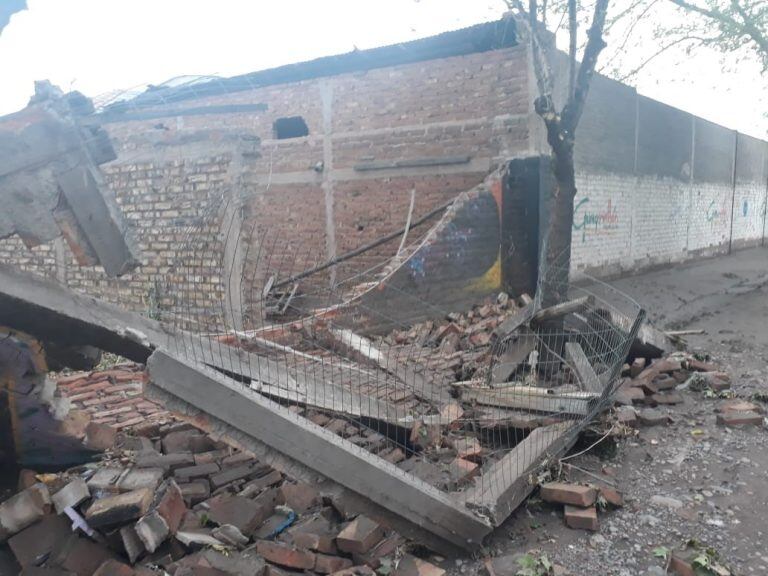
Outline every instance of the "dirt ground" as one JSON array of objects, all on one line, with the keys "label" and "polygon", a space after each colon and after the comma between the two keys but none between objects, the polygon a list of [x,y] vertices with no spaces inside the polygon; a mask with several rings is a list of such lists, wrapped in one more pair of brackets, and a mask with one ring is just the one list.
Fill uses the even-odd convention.
[{"label": "dirt ground", "polygon": [[[764,427],[726,428],[715,424],[717,400],[705,398],[703,392],[685,391],[683,404],[668,408],[674,423],[667,426],[642,427],[635,436],[622,438],[609,456],[591,453],[569,461],[600,476],[606,467],[615,471],[615,476],[605,476],[625,495],[626,507],[601,514],[598,533],[572,530],[563,525],[562,510],[531,499],[498,530],[485,553],[506,555],[538,549],[574,576],[648,576],[665,574],[664,561],[653,555],[656,547],[679,548],[692,538],[716,549],[735,575],[768,574],[768,433]],[[768,393],[768,249],[761,248],[614,281],[613,285],[637,299],[657,326],[667,329],[705,329],[705,335],[687,337],[688,350],[710,354],[732,377],[735,396],[750,398],[757,391]],[[451,568],[461,574],[485,573],[481,563],[458,559]],[[571,479],[589,481],[589,476],[575,476]]]}]

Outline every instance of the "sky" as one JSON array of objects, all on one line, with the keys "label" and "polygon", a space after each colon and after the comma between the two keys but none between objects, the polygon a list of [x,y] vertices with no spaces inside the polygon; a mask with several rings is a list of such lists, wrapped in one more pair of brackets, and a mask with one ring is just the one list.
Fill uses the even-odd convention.
[{"label": "sky", "polygon": [[[33,81],[46,78],[66,90],[75,89],[93,97],[163,82],[181,75],[212,75],[229,76],[327,55],[404,41],[499,18],[505,10],[502,0],[48,0],[28,0],[28,10],[14,14],[0,36],[0,115],[23,108],[33,90]],[[767,85],[756,64],[740,63],[733,72],[722,72],[718,54],[700,53],[693,56],[670,54],[648,66],[635,82],[639,92],[724,125],[758,137],[768,137],[768,106]],[[630,55],[640,55],[650,48],[646,40],[627,46]]]}]

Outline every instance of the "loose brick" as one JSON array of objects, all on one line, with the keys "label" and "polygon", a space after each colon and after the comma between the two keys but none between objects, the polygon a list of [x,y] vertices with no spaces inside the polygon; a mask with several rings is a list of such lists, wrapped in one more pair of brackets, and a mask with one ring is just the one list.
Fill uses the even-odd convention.
[{"label": "loose brick", "polygon": [[592,506],[595,502],[597,495],[597,491],[594,487],[563,483],[559,482],[553,482],[541,485],[540,495],[543,500],[549,502],[571,505],[585,508]]},{"label": "loose brick", "polygon": [[613,488],[605,486],[599,486],[599,493],[601,497],[610,505],[614,507],[622,507],[624,504],[623,496],[620,492]]},{"label": "loose brick", "polygon": [[286,483],[281,486],[280,490],[286,505],[293,509],[297,513],[301,514],[307,511],[307,510],[320,504],[320,496],[316,489],[305,483],[301,482],[296,484],[290,484]]},{"label": "loose brick", "polygon": [[316,554],[316,559],[314,571],[321,574],[332,574],[348,568],[352,567],[353,563],[350,559],[337,556],[322,554]]},{"label": "loose brick", "polygon": [[113,558],[112,554],[108,549],[85,538],[72,534],[65,540],[59,543],[53,551],[49,559],[49,564],[60,567],[73,573],[78,576],[91,576],[104,562]]},{"label": "loose brick", "polygon": [[409,554],[400,559],[394,572],[394,576],[444,576],[445,570]]},{"label": "loose brick", "polygon": [[75,478],[54,494],[51,498],[53,504],[58,514],[62,514],[67,507],[74,507],[91,497],[90,496],[90,491],[85,481],[80,478]]},{"label": "loose brick", "polygon": [[135,572],[132,567],[118,561],[110,559],[104,562],[93,574],[93,576],[134,576]]},{"label": "loose brick", "polygon": [[185,482],[190,480],[208,476],[219,472],[220,470],[219,466],[216,463],[212,462],[211,463],[195,465],[195,466],[179,468],[174,471],[174,476],[178,481]]},{"label": "loose brick", "polygon": [[372,548],[384,537],[384,529],[376,522],[365,516],[361,515],[347,525],[338,535],[336,539],[336,544],[341,551],[352,554],[356,553],[360,554],[368,552]]},{"label": "loose brick", "polygon": [[569,505],[566,505],[564,509],[565,524],[571,528],[595,531],[598,529],[598,524],[596,508],[594,506],[587,508],[582,508]]},{"label": "loose brick", "polygon": [[175,534],[188,510],[187,509],[181,490],[174,480],[167,480],[160,488],[155,498],[155,510],[161,515],[168,525],[171,534]]},{"label": "loose brick", "polygon": [[728,411],[717,415],[717,423],[726,426],[756,425],[758,426],[762,425],[764,419],[762,415],[749,412]]},{"label": "loose brick", "polygon": [[50,511],[52,502],[46,484],[38,483],[13,496],[0,504],[0,541],[4,541],[9,536],[15,534],[34,523],[38,521]]},{"label": "loose brick", "polygon": [[128,492],[144,488],[150,489],[154,492],[166,474],[163,468],[134,468],[127,471],[120,479],[117,484],[118,491],[123,492]]},{"label": "loose brick", "polygon": [[54,515],[47,515],[38,522],[28,527],[9,539],[8,544],[19,564],[23,567],[33,564],[37,558],[49,553],[62,541],[69,537],[72,531],[70,522],[65,517]]},{"label": "loose brick", "polygon": [[268,561],[289,568],[301,570],[311,570],[315,568],[316,557],[314,553],[306,550],[300,550],[289,545],[278,542],[259,540],[256,545],[257,552]]},{"label": "loose brick", "polygon": [[147,488],[96,500],[89,508],[84,517],[93,528],[123,524],[131,520],[137,519],[147,512],[153,498],[153,491]]},{"label": "loose brick", "polygon": [[145,515],[136,523],[135,528],[136,533],[149,553],[153,553],[165,540],[170,534],[169,526],[165,520],[156,510]]},{"label": "loose brick", "polygon": [[272,512],[253,500],[237,496],[230,496],[224,495],[215,497],[207,501],[209,506],[208,515],[210,519],[220,525],[230,524],[236,527],[247,536],[251,535]]}]

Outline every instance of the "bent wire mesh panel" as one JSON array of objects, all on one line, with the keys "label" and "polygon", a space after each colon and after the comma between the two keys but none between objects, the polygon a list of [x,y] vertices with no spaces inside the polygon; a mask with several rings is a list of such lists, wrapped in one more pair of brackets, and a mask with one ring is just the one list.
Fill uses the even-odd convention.
[{"label": "bent wire mesh panel", "polygon": [[[445,291],[479,288],[476,281],[429,287],[430,275],[443,263],[461,258],[455,243],[462,233],[458,222],[464,208],[486,184],[461,195],[418,229],[412,228],[324,264],[324,242],[297,238],[289,223],[265,220],[259,198],[224,195],[199,208],[199,215],[186,231],[181,252],[158,299],[157,316],[184,334],[172,351],[190,361],[216,367],[240,385],[290,408],[292,416],[336,434],[347,448],[390,463],[411,480],[444,492],[456,503],[497,524],[515,507],[515,488],[529,483],[531,472],[553,459],[610,400],[631,342],[645,314],[634,301],[605,284],[586,276],[572,277],[563,303],[547,308],[527,294],[510,295],[500,290],[478,289],[459,298]],[[540,282],[568,278],[555,263]]]}]

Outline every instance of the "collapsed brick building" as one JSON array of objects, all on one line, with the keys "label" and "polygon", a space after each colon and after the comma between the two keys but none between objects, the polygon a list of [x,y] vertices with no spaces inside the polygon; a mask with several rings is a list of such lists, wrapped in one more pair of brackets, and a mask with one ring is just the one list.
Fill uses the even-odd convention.
[{"label": "collapsed brick building", "polygon": [[[531,108],[535,89],[527,48],[510,18],[402,44],[333,56],[235,77],[151,89],[135,98],[106,107],[99,115],[117,150],[118,159],[104,166],[109,183],[143,253],[141,269],[119,280],[107,280],[98,268],[79,268],[63,242],[28,249],[15,237],[0,242],[3,260],[57,279],[74,288],[145,313],[160,313],[186,279],[172,270],[186,261],[201,306],[222,301],[239,311],[247,309],[249,296],[242,278],[259,287],[267,283],[268,271],[249,270],[249,253],[269,251],[273,272],[282,278],[359,247],[404,227],[413,198],[413,221],[483,181],[492,169],[514,158],[501,193],[480,195],[460,229],[450,263],[412,269],[410,286],[440,300],[438,286],[447,281],[455,291],[457,275],[465,285],[521,293],[535,282],[540,198],[547,196],[547,165],[538,158],[547,151],[540,122]],[[576,151],[578,194],[575,207],[573,267],[607,275],[763,243],[768,175],[768,144],[638,94],[633,88],[596,76],[578,136]],[[342,282],[395,254],[399,237],[304,282]],[[206,238],[205,255],[192,265],[186,247],[191,230]],[[424,235],[429,225],[410,231],[409,243]],[[222,241],[225,234],[238,239],[236,246]]]},{"label": "collapsed brick building", "polygon": [[[594,285],[575,283],[566,303],[544,309],[532,298],[538,273],[537,252],[551,184],[541,123],[532,110],[534,86],[526,48],[510,18],[413,42],[336,56],[237,77],[153,88],[138,97],[105,107],[96,117],[109,133],[118,156],[102,170],[141,250],[142,266],[118,279],[107,279],[100,268],[83,266],[62,241],[40,246],[11,237],[0,244],[6,262],[56,280],[31,279],[1,265],[3,323],[46,340],[91,344],[149,365],[143,388],[79,376],[87,391],[53,393],[91,414],[92,422],[123,430],[173,411],[214,436],[248,450],[249,466],[309,481],[319,473],[453,544],[474,548],[516,508],[534,486],[534,472],[572,445],[582,428],[610,404],[645,312],[634,302]],[[764,243],[768,164],[767,144],[641,96],[626,86],[598,76],[578,136],[573,268],[606,275]],[[550,317],[569,318],[557,336],[541,328]],[[67,290],[64,285],[144,314],[132,314]],[[170,428],[153,430],[151,451],[163,443]],[[244,486],[238,481],[220,487],[227,501]],[[648,367],[649,391],[664,363]],[[290,303],[298,314],[283,316]]]}]

